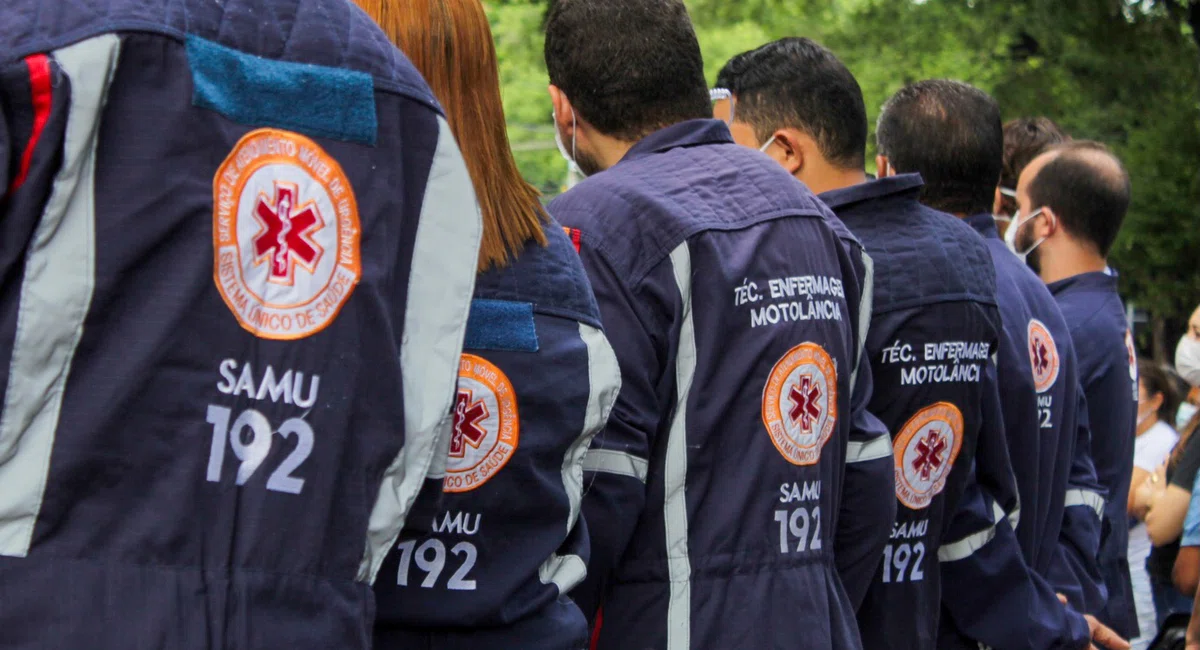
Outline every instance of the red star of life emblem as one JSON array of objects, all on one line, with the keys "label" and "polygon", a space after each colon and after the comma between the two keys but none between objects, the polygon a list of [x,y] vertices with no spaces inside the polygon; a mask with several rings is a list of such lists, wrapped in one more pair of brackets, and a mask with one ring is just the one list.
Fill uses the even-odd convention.
[{"label": "red star of life emblem", "polygon": [[482,426],[482,422],[488,417],[489,413],[486,403],[482,400],[474,400],[470,390],[460,390],[457,395],[450,449],[450,457],[461,458],[465,456],[467,443],[475,448],[479,448],[488,433]]},{"label": "red star of life emblem", "polygon": [[917,456],[912,462],[913,469],[919,473],[920,478],[924,481],[929,481],[933,472],[943,465],[942,453],[947,447],[946,437],[934,429],[930,429],[924,438],[918,441],[916,446]]},{"label": "red star of life emblem", "polygon": [[312,233],[323,228],[325,224],[318,211],[316,204],[311,200],[297,207],[298,188],[294,183],[275,180],[273,199],[260,192],[253,213],[263,228],[253,239],[254,251],[258,264],[269,259],[270,267],[269,279],[273,282],[290,285],[294,284],[294,270],[297,263],[312,272],[322,253],[322,248],[310,238]]},{"label": "red star of life emblem", "polygon": [[788,396],[793,405],[789,412],[789,416],[793,422],[798,423],[805,434],[810,433],[816,420],[821,416],[821,409],[819,403],[822,393],[820,386],[814,381],[811,374],[806,374],[801,376],[797,384],[791,388]]},{"label": "red star of life emblem", "polygon": [[1051,363],[1049,349],[1042,340],[1038,339],[1033,342],[1033,353],[1035,368],[1034,368],[1036,375],[1041,376],[1047,371]]}]

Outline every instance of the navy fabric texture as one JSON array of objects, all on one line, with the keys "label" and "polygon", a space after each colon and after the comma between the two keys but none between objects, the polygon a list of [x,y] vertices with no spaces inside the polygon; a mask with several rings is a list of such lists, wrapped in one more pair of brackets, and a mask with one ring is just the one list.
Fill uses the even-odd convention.
[{"label": "navy fabric texture", "polygon": [[[717,120],[696,120],[668,126],[640,140],[617,165],[584,181],[552,202],[549,210],[566,226],[579,230],[580,253],[621,368],[622,390],[607,427],[593,442],[592,451],[640,458],[648,467],[646,479],[600,471],[589,474],[584,504],[592,551],[587,580],[571,595],[590,618],[603,608],[598,648],[665,647],[674,635],[686,634],[690,648],[779,647],[860,649],[853,608],[839,578],[834,551],[852,417],[851,371],[858,356],[858,312],[864,274],[859,243],[814,195],[767,157],[733,143],[727,127]],[[791,460],[772,441],[764,392],[777,364],[806,341],[808,354],[828,354],[828,394],[818,415],[838,414],[829,438],[807,464]],[[799,294],[787,278],[811,277],[812,294]],[[680,584],[679,559],[687,551],[688,581]],[[780,520],[796,522],[781,543]],[[677,536],[686,517],[686,539]],[[885,538],[887,522],[876,519]],[[873,535],[857,543],[875,544]]]},{"label": "navy fabric texture", "polygon": [[[439,484],[426,484],[396,547],[385,562],[376,586],[378,613],[374,647],[380,650],[502,648],[574,650],[587,644],[587,622],[577,605],[540,573],[557,558],[574,556],[581,568],[587,557],[587,534],[583,520],[570,521],[572,490],[577,501],[581,485],[565,485],[563,472],[569,447],[589,442],[584,436],[585,416],[593,390],[591,368],[595,362],[581,337],[580,325],[596,322],[594,302],[578,256],[559,225],[551,221],[544,229],[550,245],[527,244],[510,266],[488,270],[478,277],[469,328],[495,328],[494,333],[469,335],[463,354],[480,358],[508,379],[514,395],[519,435],[514,453],[478,488],[450,491],[458,484],[448,476],[445,493]],[[421,570],[417,557],[435,547],[444,549],[446,564],[437,576]],[[537,343],[535,351],[520,346],[530,342]],[[580,319],[560,315],[578,312]],[[464,381],[459,392],[472,389]],[[596,377],[602,383],[616,378]],[[511,302],[517,296],[528,302]]]}]

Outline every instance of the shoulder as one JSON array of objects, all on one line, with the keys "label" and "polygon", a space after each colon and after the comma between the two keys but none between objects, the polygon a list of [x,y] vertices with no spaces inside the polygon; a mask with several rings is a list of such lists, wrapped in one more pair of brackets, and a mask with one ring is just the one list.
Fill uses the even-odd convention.
[{"label": "shoulder", "polygon": [[[439,111],[438,104],[413,66],[366,14],[352,3],[341,0],[225,0],[221,2],[190,0],[8,0],[0,4],[0,50],[18,58],[35,52],[52,51],[100,34],[120,32],[158,34],[182,41],[192,35],[250,55],[278,61],[319,66],[369,74],[378,89],[402,93]],[[56,19],[43,19],[52,10]]]},{"label": "shoulder", "polygon": [[474,295],[478,298],[528,303],[539,313],[572,319],[599,328],[599,313],[589,281],[573,244],[559,223],[551,219],[543,228],[548,242],[546,246],[528,242],[507,267],[490,269],[478,276]]}]

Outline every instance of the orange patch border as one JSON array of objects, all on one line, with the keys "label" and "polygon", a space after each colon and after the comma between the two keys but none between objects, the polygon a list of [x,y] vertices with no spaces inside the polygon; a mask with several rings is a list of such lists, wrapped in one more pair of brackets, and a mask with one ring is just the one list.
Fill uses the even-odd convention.
[{"label": "orange patch border", "polygon": [[[806,342],[792,348],[775,364],[764,387],[762,402],[762,421],[774,446],[789,463],[799,466],[810,466],[818,463],[824,446],[832,436],[837,421],[838,411],[837,371],[832,359],[826,351],[816,343]],[[786,436],[781,407],[781,393],[785,380],[797,367],[810,363],[817,366],[817,370],[823,374],[828,392],[826,403],[828,413],[824,428],[817,442],[810,446],[802,447]],[[787,451],[788,447],[796,448],[797,453],[793,454]]]},{"label": "orange patch border", "polygon": [[[948,402],[937,402],[918,411],[905,424],[893,442],[895,489],[897,499],[900,503],[913,510],[921,510],[929,506],[932,501],[944,488],[955,461],[960,452],[963,440],[964,420],[961,412],[955,404]],[[932,485],[928,492],[918,495],[906,475],[904,453],[913,437],[932,421],[940,421],[949,425],[955,436],[954,442],[948,462],[949,467],[944,475]]]},{"label": "orange patch border", "polygon": [[[470,467],[456,470],[447,465],[443,491],[447,493],[464,493],[480,488],[497,475],[509,462],[519,446],[520,428],[520,421],[516,394],[506,374],[494,364],[482,357],[464,353],[460,360],[459,377],[470,379],[486,386],[495,396],[499,411],[496,415],[500,430],[496,435],[496,444],[480,460]],[[451,476],[469,476],[476,473],[477,468],[503,446],[503,457],[493,471],[473,483],[456,486],[451,485]]]},{"label": "orange patch border", "polygon": [[[334,322],[361,279],[361,227],[356,199],[352,186],[338,162],[312,140],[296,133],[278,129],[260,128],[249,132],[241,138],[213,175],[213,206],[214,282],[224,302],[243,328],[258,338],[274,340],[296,340],[318,334]],[[328,281],[313,297],[303,302],[289,305],[274,305],[256,294],[244,281],[241,266],[241,243],[237,237],[238,209],[246,184],[256,171],[269,164],[287,164],[299,168],[324,189],[334,207],[334,221],[323,226],[335,228],[337,245],[333,251],[335,265]],[[249,153],[249,147],[270,138],[291,143],[295,152]],[[332,305],[324,315],[313,315],[313,310],[304,308],[328,298]],[[338,205],[343,199],[348,203],[346,215],[339,214]],[[312,154],[307,164],[298,154],[302,149]],[[343,250],[350,259],[343,262]],[[332,295],[335,288],[340,290],[340,295]]]},{"label": "orange patch border", "polygon": [[[1030,319],[1027,331],[1027,351],[1030,356],[1032,376],[1037,394],[1044,393],[1054,386],[1060,373],[1061,363],[1056,341],[1043,322],[1037,319]],[[1044,338],[1051,346],[1053,367],[1048,379],[1039,382],[1034,368],[1036,361],[1033,356],[1033,344],[1035,331],[1040,331]]]}]

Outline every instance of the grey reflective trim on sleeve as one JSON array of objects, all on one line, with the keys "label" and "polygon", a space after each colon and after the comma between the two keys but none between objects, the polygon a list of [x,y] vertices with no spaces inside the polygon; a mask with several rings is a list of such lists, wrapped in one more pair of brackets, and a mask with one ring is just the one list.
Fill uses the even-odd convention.
[{"label": "grey reflective trim on sleeve", "polygon": [[993,502],[993,524],[983,529],[950,544],[944,544],[939,548],[938,555],[939,562],[952,562],[966,559],[982,548],[994,538],[996,534],[995,526],[1007,517],[1007,513],[997,504]]},{"label": "grey reflective trim on sleeve", "polygon": [[852,399],[857,386],[857,377],[865,350],[873,308],[874,265],[873,260],[864,249],[861,253],[862,260],[864,267],[864,279],[862,295],[860,300],[858,330],[858,350],[856,354],[854,367],[852,371],[850,382]]},{"label": "grey reflective trim on sleeve", "polygon": [[625,476],[636,479],[644,483],[648,473],[648,464],[647,460],[626,452],[596,449],[588,452],[583,461],[583,467],[584,471],[600,472]]},{"label": "grey reflective trim on sleeve", "polygon": [[886,458],[893,458],[893,448],[892,441],[886,436],[878,436],[865,442],[852,441],[848,443],[846,460],[846,464],[865,462]]},{"label": "grey reflective trim on sleeve", "polygon": [[[621,381],[617,358],[607,339],[599,329],[580,323],[579,328],[580,336],[587,349],[589,392],[585,413],[583,430],[566,452],[562,468],[563,486],[569,502],[569,511],[565,532],[569,535],[578,523],[583,492],[583,473],[587,468],[588,449],[594,437],[605,426],[620,389]],[[539,578],[544,583],[554,583],[562,594],[566,594],[586,576],[586,563],[578,556],[553,554],[539,567]]]},{"label": "grey reflective trim on sleeve", "polygon": [[445,119],[438,117],[439,136],[428,179],[413,248],[400,358],[403,375],[404,446],[384,474],[377,499],[370,516],[364,555],[356,578],[373,583],[380,566],[395,541],[436,455],[448,454],[458,370],[475,279],[482,228],[480,212],[467,169]]},{"label": "grey reflective trim on sleeve", "polygon": [[1105,505],[1105,498],[1095,491],[1079,489],[1073,489],[1066,492],[1065,507],[1085,506],[1091,508],[1099,517],[1103,517],[1103,513]]},{"label": "grey reflective trim on sleeve", "polygon": [[554,583],[561,594],[565,595],[586,577],[586,564],[582,558],[576,555],[554,555],[539,567],[539,579],[544,584]]},{"label": "grey reflective trim on sleeve", "polygon": [[70,82],[70,97],[61,164],[42,215],[33,234],[25,262],[9,376],[0,423],[0,555],[23,557],[29,553],[33,531],[43,502],[61,410],[64,391],[92,298],[95,284],[95,159],[100,119],[119,57],[120,38],[108,34],[86,40],[51,53]]},{"label": "grey reflective trim on sleeve", "polygon": [[669,582],[669,594],[667,618],[667,650],[690,650],[690,633],[691,595],[688,521],[685,491],[688,465],[686,424],[689,395],[696,367],[697,353],[692,308],[691,276],[692,270],[688,245],[685,240],[670,254],[675,280],[681,296],[682,317],[675,369],[677,394],[674,415],[668,434],[664,470],[664,502],[665,536]]}]

